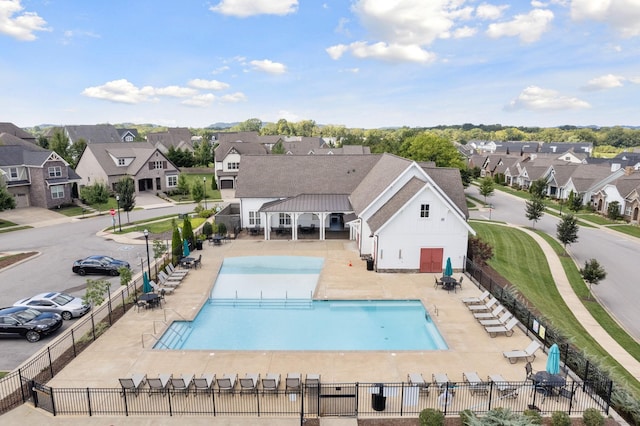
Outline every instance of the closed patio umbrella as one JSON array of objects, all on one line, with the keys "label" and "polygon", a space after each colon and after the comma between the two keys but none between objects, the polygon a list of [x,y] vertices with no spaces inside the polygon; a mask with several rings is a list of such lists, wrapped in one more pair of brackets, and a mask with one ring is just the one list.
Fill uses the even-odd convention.
[{"label": "closed patio umbrella", "polygon": [[546,371],[551,374],[559,374],[560,370],[560,354],[559,347],[554,343],[551,347],[549,351],[546,366]]},{"label": "closed patio umbrella", "polygon": [[153,291],[149,281],[149,278],[146,271],[144,271],[143,274],[143,287],[142,289],[143,293],[148,293]]},{"label": "closed patio umbrella", "polygon": [[448,257],[446,262],[446,266],[443,275],[446,276],[452,276],[453,274],[452,266],[450,257]]},{"label": "closed patio umbrella", "polygon": [[183,255],[184,257],[188,257],[190,253],[189,245],[187,240],[185,239],[183,242]]}]

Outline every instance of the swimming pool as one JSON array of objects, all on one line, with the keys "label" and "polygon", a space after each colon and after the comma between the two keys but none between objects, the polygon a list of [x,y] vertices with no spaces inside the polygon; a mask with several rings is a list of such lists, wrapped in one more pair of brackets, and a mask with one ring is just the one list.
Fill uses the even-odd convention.
[{"label": "swimming pool", "polygon": [[357,350],[436,350],[449,348],[419,300],[392,301],[350,300],[311,300],[324,263],[324,258],[300,256],[251,256],[226,258],[220,270],[209,299],[193,321],[175,321],[155,345],[154,349],[205,350],[316,350],[320,351]]}]

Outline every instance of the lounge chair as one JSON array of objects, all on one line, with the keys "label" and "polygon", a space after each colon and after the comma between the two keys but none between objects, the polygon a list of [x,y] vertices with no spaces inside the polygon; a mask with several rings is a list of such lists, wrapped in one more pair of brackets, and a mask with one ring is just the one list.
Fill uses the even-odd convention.
[{"label": "lounge chair", "polygon": [[181,283],[181,281],[177,280],[169,280],[166,278],[166,274],[160,273],[159,272],[158,277],[160,281],[160,285],[166,288],[174,288],[178,287]]},{"label": "lounge chair", "polygon": [[262,384],[263,396],[265,392],[273,392],[277,393],[280,384],[281,376],[280,374],[271,373],[267,373],[262,380]]},{"label": "lounge chair", "polygon": [[237,379],[237,374],[225,374],[220,378],[216,379],[218,387],[219,393],[223,392],[228,392],[233,394],[235,390],[235,386]]},{"label": "lounge chair", "polygon": [[447,391],[449,392],[451,396],[455,395],[455,388],[453,384],[449,379],[447,373],[433,373],[432,376],[433,383],[437,385],[439,388],[440,393]]},{"label": "lounge chair", "polygon": [[480,294],[481,295],[477,297],[473,297],[463,298],[462,301],[463,303],[468,305],[475,304],[485,304],[489,299],[491,295],[492,294],[488,291],[484,291],[484,292]]},{"label": "lounge chair", "polygon": [[156,292],[160,293],[163,291],[167,294],[171,294],[175,291],[175,287],[169,287],[161,286],[155,283],[155,281],[151,280],[149,282],[151,286]]},{"label": "lounge chair", "polygon": [[171,262],[165,268],[165,270],[169,276],[173,275],[178,276],[178,275],[185,276],[189,273],[189,269],[176,269]]},{"label": "lounge chair", "polygon": [[301,384],[302,382],[300,373],[288,373],[285,382],[285,391],[288,393],[294,392],[297,393],[301,392]]},{"label": "lounge chair", "polygon": [[495,319],[491,319],[481,320],[479,321],[481,325],[486,326],[495,326],[506,325],[507,321],[509,321],[513,316],[512,312],[507,311],[502,314],[499,318]]},{"label": "lounge chair", "polygon": [[477,320],[488,319],[496,319],[501,313],[503,311],[506,309],[503,305],[498,305],[493,311],[489,312],[484,312],[474,313],[474,318],[479,319]]},{"label": "lounge chair", "polygon": [[513,318],[507,322],[507,324],[500,326],[488,326],[484,328],[489,334],[491,338],[495,337],[499,334],[505,334],[506,336],[510,336],[514,334],[514,329],[518,322],[517,318]]},{"label": "lounge chair", "polygon": [[508,359],[510,363],[514,364],[518,362],[519,359],[524,359],[527,361],[532,362],[536,357],[535,353],[541,346],[536,340],[532,340],[530,344],[523,350],[515,350],[503,352],[504,357]]},{"label": "lounge chair", "polygon": [[158,273],[158,277],[162,283],[167,282],[181,282],[184,278],[184,276],[170,276],[165,273],[166,272],[161,271],[159,272]]},{"label": "lounge chair", "polygon": [[307,374],[305,378],[305,387],[308,388],[318,388],[320,385],[320,375],[318,374]]},{"label": "lounge chair", "polygon": [[489,391],[487,382],[481,380],[479,375],[475,372],[463,372],[463,381],[468,384],[468,388],[469,392],[473,395],[488,395]]},{"label": "lounge chair", "polygon": [[517,387],[508,382],[499,374],[493,374],[488,376],[488,380],[493,383],[496,388],[499,392],[502,398],[516,398],[518,395],[517,391]]},{"label": "lounge chair", "polygon": [[475,313],[475,312],[479,312],[490,311],[495,308],[495,307],[498,303],[498,300],[494,297],[492,297],[486,304],[482,304],[470,305],[467,306],[469,310]]},{"label": "lounge chair", "polygon": [[158,378],[147,378],[147,382],[149,385],[149,396],[154,393],[159,393],[166,397],[171,381],[172,375],[170,374],[159,374]]},{"label": "lounge chair", "polygon": [[146,374],[134,374],[129,378],[123,378],[119,379],[120,384],[122,388],[121,394],[123,397],[128,390],[133,393],[137,396],[141,387],[143,386],[146,381]]},{"label": "lounge chair", "polygon": [[182,271],[172,272],[168,266],[166,266],[164,272],[165,274],[170,277],[178,277],[183,278],[187,275],[181,272],[184,272]]},{"label": "lounge chair", "polygon": [[239,379],[240,387],[240,393],[251,392],[257,392],[257,387],[260,379],[260,375],[255,373],[246,373],[244,377]]},{"label": "lounge chair", "polygon": [[424,380],[422,374],[418,373],[409,373],[407,377],[408,382],[410,386],[418,387],[420,392],[425,393],[428,397],[429,393],[429,388],[430,384]]},{"label": "lounge chair", "polygon": [[172,395],[178,392],[183,392],[188,397],[189,392],[194,376],[193,374],[183,374],[179,377],[172,377],[171,381]]},{"label": "lounge chair", "polygon": [[196,396],[198,392],[203,392],[207,394],[211,394],[215,380],[215,374],[211,373],[204,373],[198,378],[194,377],[193,381],[193,385],[194,393]]}]

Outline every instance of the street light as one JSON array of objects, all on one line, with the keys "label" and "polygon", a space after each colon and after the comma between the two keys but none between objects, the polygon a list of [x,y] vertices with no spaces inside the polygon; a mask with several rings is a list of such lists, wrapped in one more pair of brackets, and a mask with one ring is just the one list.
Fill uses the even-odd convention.
[{"label": "street light", "polygon": [[147,261],[148,267],[148,278],[151,279],[150,263],[149,248],[148,239],[149,235],[149,231],[146,229],[143,231],[146,242]]},{"label": "street light", "polygon": [[204,196],[205,211],[206,209],[207,211],[206,194],[206,177],[207,176],[203,177]]},{"label": "street light", "polygon": [[121,225],[120,207],[119,203],[120,197],[119,195],[116,195],[117,206],[118,216],[119,232],[122,232]]}]

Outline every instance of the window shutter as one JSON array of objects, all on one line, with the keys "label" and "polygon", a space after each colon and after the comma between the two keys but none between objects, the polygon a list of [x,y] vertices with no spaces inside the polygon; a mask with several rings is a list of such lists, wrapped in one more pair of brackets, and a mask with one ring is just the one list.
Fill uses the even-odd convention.
[{"label": "window shutter", "polygon": [[167,167],[167,161],[163,161],[163,169],[165,169],[166,171]]},{"label": "window shutter", "polygon": [[148,164],[149,166],[149,170],[153,170],[154,169],[153,164],[153,162],[149,162]]}]

